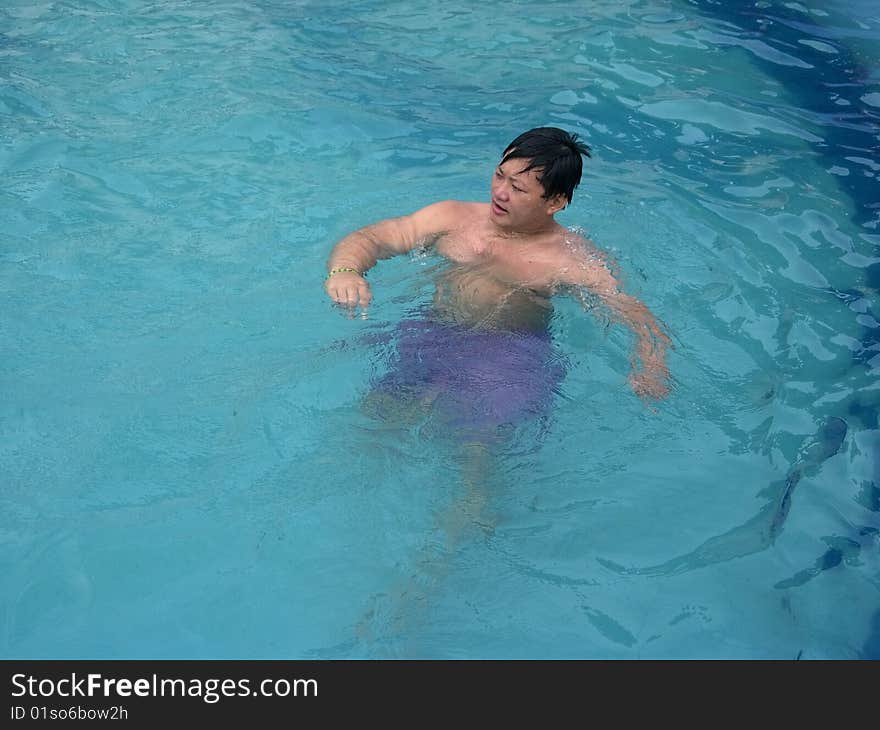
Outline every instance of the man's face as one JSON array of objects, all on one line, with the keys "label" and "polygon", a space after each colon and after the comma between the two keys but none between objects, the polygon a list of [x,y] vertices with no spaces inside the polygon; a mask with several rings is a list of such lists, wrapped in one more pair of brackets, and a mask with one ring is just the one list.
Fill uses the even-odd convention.
[{"label": "man's face", "polygon": [[511,159],[497,167],[494,172],[491,185],[490,218],[499,226],[513,231],[534,229],[546,225],[548,217],[563,207],[555,200],[544,199],[544,189],[538,179],[541,171],[537,169],[525,170],[531,161],[523,159]]}]

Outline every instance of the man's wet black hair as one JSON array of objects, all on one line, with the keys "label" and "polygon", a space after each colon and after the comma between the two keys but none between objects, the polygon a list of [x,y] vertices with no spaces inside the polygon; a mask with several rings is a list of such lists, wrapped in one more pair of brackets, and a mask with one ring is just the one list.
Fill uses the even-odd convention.
[{"label": "man's wet black hair", "polygon": [[582,155],[591,156],[589,147],[578,139],[578,135],[553,127],[538,127],[525,132],[512,141],[504,151],[500,165],[512,159],[525,159],[530,161],[523,171],[535,169],[538,173],[538,179],[544,190],[544,198],[549,199],[562,193],[571,204],[574,190],[580,182],[582,174]]}]

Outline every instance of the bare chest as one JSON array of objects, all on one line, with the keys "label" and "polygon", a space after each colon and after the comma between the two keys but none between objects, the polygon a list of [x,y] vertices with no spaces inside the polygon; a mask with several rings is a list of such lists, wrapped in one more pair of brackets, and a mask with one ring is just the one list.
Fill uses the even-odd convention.
[{"label": "bare chest", "polygon": [[529,243],[517,242],[488,235],[479,226],[464,226],[458,229],[447,233],[437,241],[436,248],[438,253],[453,262],[465,265],[473,271],[479,271],[488,279],[493,279],[500,285],[516,288],[521,287],[540,290],[550,287],[554,279],[552,257],[547,250],[547,242],[537,241]]}]

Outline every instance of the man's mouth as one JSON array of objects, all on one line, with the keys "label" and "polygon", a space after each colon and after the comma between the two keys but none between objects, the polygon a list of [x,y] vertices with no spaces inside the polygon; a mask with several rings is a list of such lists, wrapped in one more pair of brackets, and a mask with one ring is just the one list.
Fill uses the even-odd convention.
[{"label": "man's mouth", "polygon": [[500,205],[494,199],[491,201],[494,212],[499,214],[503,214],[508,213],[506,209]]}]

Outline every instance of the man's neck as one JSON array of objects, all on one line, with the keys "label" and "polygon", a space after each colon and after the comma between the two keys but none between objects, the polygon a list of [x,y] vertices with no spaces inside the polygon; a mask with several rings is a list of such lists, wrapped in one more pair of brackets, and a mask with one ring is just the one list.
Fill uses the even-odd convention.
[{"label": "man's neck", "polygon": [[559,225],[551,216],[547,222],[532,228],[524,228],[512,229],[499,226],[493,221],[489,220],[489,225],[490,229],[497,237],[515,240],[525,240],[539,238],[552,234],[558,229]]}]

